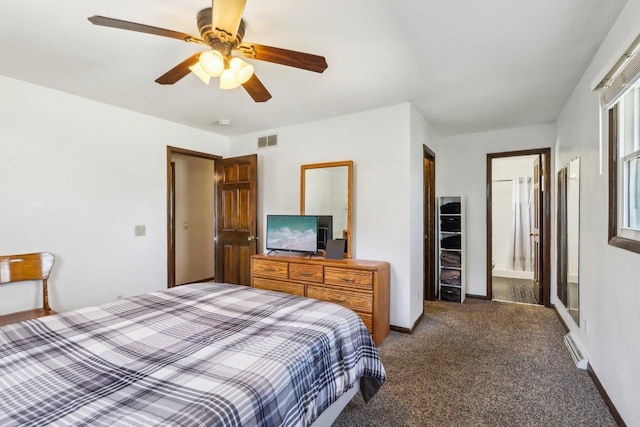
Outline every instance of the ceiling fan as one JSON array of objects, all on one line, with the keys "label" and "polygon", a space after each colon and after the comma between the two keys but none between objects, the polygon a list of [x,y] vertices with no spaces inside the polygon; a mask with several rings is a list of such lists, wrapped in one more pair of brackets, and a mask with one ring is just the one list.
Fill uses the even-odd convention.
[{"label": "ceiling fan", "polygon": [[101,16],[93,16],[88,18],[93,24],[103,26],[157,35],[182,40],[186,42],[203,44],[211,49],[194,54],[155,80],[159,84],[174,84],[191,72],[195,74],[208,85],[211,77],[220,77],[220,88],[225,89],[232,89],[241,85],[256,102],[264,102],[272,98],[270,93],[254,73],[254,67],[232,53],[237,52],[247,58],[265,61],[321,73],[327,68],[326,59],[321,56],[253,43],[243,42],[245,24],[241,17],[247,0],[212,0],[212,7],[201,10],[197,15],[197,24],[201,37],[167,29]]}]

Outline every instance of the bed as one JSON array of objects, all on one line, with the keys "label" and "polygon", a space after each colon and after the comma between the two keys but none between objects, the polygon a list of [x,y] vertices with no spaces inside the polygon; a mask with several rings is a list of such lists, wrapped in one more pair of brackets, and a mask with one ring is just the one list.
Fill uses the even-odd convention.
[{"label": "bed", "polygon": [[309,426],[336,401],[352,395],[358,385],[365,400],[370,400],[387,378],[379,355],[365,326],[355,313],[341,306],[286,294],[226,284],[205,283],[181,286],[0,328],[0,425],[106,425]]}]

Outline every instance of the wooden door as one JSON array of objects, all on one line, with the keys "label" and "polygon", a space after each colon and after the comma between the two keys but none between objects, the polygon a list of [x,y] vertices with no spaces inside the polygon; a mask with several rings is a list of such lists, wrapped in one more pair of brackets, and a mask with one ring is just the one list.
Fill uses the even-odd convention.
[{"label": "wooden door", "polygon": [[424,207],[423,207],[424,229],[424,299],[432,301],[436,299],[436,232],[436,206],[435,183],[435,154],[425,146],[423,146],[423,167]]},{"label": "wooden door", "polygon": [[539,305],[543,303],[543,288],[542,284],[543,278],[543,269],[544,265],[541,261],[542,247],[542,241],[541,237],[543,234],[542,209],[543,205],[542,200],[542,192],[544,175],[542,175],[543,167],[543,157],[539,155],[534,162],[534,181],[533,190],[534,208],[533,223],[531,235],[532,247],[532,261],[534,273],[534,295]]},{"label": "wooden door", "polygon": [[216,268],[215,281],[243,285],[250,285],[251,255],[256,254],[257,248],[257,154],[233,158],[223,159],[217,162],[216,168],[217,182],[217,219]]}]

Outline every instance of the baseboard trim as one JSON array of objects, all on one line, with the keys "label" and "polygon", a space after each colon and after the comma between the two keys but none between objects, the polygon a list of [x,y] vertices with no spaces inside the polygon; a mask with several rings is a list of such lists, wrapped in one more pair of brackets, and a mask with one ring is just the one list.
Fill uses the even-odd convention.
[{"label": "baseboard trim", "polygon": [[400,326],[390,325],[391,330],[403,333],[412,334],[412,333],[415,329],[420,321],[422,320],[424,316],[424,312],[420,314],[420,315],[414,323],[411,328],[399,327]]},{"label": "baseboard trim", "polygon": [[590,363],[587,364],[587,370],[593,382],[603,399],[611,414],[619,427],[627,427],[627,426],[614,404],[611,400],[603,386],[592,367]]},{"label": "baseboard trim", "polygon": [[560,314],[555,305],[552,305],[552,309],[553,308],[555,312],[557,317],[562,325],[565,332],[566,333],[570,332],[570,330],[568,326]]},{"label": "baseboard trim", "polygon": [[[619,427],[626,427],[626,424],[622,418],[614,404],[611,400],[590,363],[587,363],[587,370],[593,382],[604,401],[609,411],[615,420]],[[555,305],[552,306],[563,328],[566,333],[570,332],[569,328],[557,309]]]}]

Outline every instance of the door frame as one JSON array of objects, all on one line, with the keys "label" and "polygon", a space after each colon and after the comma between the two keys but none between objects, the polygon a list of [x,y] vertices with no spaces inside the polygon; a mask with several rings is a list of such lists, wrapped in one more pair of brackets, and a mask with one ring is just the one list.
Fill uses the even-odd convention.
[{"label": "door frame", "polygon": [[[423,248],[423,285],[424,289],[423,300],[435,301],[437,296],[436,291],[436,218],[436,177],[435,171],[436,165],[436,154],[429,148],[423,144]],[[430,172],[427,177],[427,162],[431,162],[432,166]]]},{"label": "door frame", "polygon": [[542,281],[543,303],[545,307],[552,307],[551,302],[550,280],[551,276],[550,272],[551,268],[551,181],[550,164],[551,148],[536,149],[522,150],[506,152],[492,153],[487,154],[486,167],[487,174],[486,183],[487,192],[486,213],[487,220],[486,225],[487,234],[486,237],[486,251],[487,255],[486,262],[486,299],[492,299],[492,160],[497,158],[527,156],[528,155],[540,155],[542,162],[542,229],[541,237],[542,241],[540,258],[542,262]]},{"label": "door frame", "polygon": [[[167,146],[167,238],[167,288],[175,287],[175,183],[172,162],[172,154],[178,154],[212,160],[214,161],[222,159],[222,156],[185,149],[171,146]],[[217,219],[214,217],[214,226]],[[214,216],[216,215],[214,209]]]},{"label": "door frame", "polygon": [[556,297],[562,301],[566,308],[567,294],[567,271],[568,267],[567,256],[568,247],[566,234],[567,230],[567,169],[564,167],[558,170],[556,174],[557,178],[556,197],[557,202],[556,207]]}]

